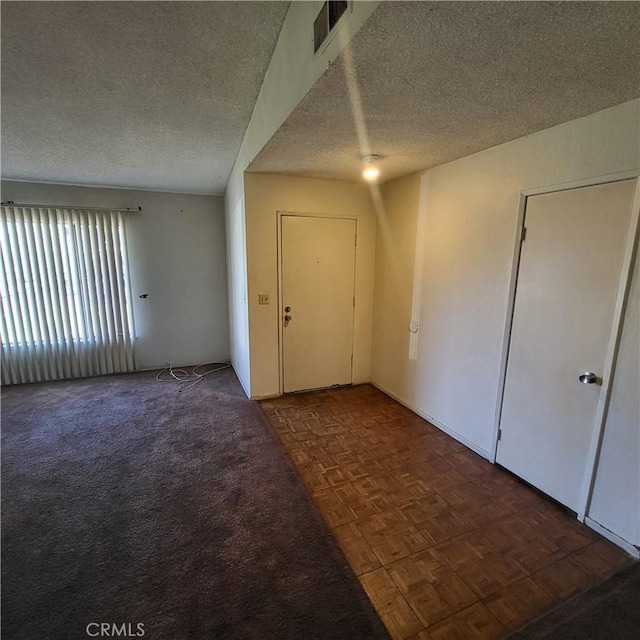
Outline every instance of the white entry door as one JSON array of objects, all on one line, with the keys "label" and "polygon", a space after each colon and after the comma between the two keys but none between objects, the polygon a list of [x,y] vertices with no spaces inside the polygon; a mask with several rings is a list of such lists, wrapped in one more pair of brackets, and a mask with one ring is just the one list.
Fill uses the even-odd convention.
[{"label": "white entry door", "polygon": [[601,388],[601,380],[611,328],[635,184],[632,180],[532,196],[527,199],[525,218],[526,235],[522,245],[500,427],[501,433],[497,451],[497,462],[571,509],[577,512]]},{"label": "white entry door", "polygon": [[282,216],[281,258],[282,278],[281,314],[282,330],[284,393],[352,383],[352,368],[356,224],[356,220],[300,216]]}]

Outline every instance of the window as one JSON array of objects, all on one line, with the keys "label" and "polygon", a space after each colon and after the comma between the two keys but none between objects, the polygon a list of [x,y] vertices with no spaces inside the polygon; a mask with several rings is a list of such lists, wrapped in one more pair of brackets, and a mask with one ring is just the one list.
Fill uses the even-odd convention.
[{"label": "window", "polygon": [[2,206],[0,222],[0,293],[2,304],[1,338],[2,344],[2,383],[7,384],[128,371],[133,369],[133,322],[129,288],[124,219],[122,212],[60,208]]}]

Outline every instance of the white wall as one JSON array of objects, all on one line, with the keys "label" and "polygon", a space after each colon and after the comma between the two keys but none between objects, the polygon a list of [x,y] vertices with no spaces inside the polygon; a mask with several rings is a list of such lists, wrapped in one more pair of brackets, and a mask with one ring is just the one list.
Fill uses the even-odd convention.
[{"label": "white wall", "polygon": [[[362,184],[253,173],[246,173],[245,179],[248,270],[249,328],[251,351],[251,398],[276,395],[280,392],[279,377],[279,315],[277,303],[278,282],[277,235],[277,212],[284,212],[311,215],[316,214],[355,218],[357,222],[358,236],[356,259],[353,377],[356,383],[370,380],[371,321],[372,317],[376,222],[369,186]],[[258,294],[271,294],[271,305],[258,305]]]},{"label": "white wall", "polygon": [[591,506],[588,514],[590,518],[631,543],[640,546],[640,259],[636,256],[635,266],[621,340],[618,361],[613,383],[610,409],[607,417]]},{"label": "white wall", "polygon": [[228,281],[230,357],[236,374],[247,395],[251,396],[250,367],[249,324],[247,301],[247,257],[245,228],[244,173],[237,171],[233,171],[225,193],[226,238]]},{"label": "white wall", "polygon": [[[6,181],[2,181],[2,201],[11,200],[17,203],[95,207],[142,207],[142,213],[127,215],[126,224],[136,333],[135,352],[136,367],[142,369],[162,367],[167,360],[180,365],[229,360],[229,349],[224,215],[222,197]],[[138,297],[145,293],[149,295],[145,300]]]},{"label": "white wall", "polygon": [[[374,382],[487,457],[491,457],[500,377],[501,361],[520,195],[524,190],[637,169],[640,165],[640,101],[636,100],[473,155],[428,171],[428,189],[421,209],[414,177],[382,186],[389,227],[388,246],[381,237],[378,242],[372,364]],[[408,328],[411,310],[405,293],[394,284],[403,279],[412,283],[415,236],[411,236],[419,215],[426,216],[425,240],[416,247],[424,256],[417,361],[408,359]],[[623,407],[616,436],[617,448],[633,450],[638,434],[638,423],[630,423],[629,405],[637,402],[637,383],[634,395],[620,387],[616,403]],[[611,452],[606,436],[598,483],[604,478],[625,477],[640,482],[638,460],[623,459]],[[638,514],[638,500],[632,491],[622,491],[609,521],[612,529],[633,536],[633,528],[622,524],[624,510]],[[620,483],[613,480],[607,491],[620,491]],[[591,515],[601,503],[596,499]],[[624,474],[618,465],[627,464]],[[394,304],[398,313],[388,312]],[[407,255],[403,261],[392,257]]]},{"label": "white wall", "polygon": [[250,121],[230,177],[225,195],[225,204],[228,232],[229,278],[228,282],[232,364],[247,394],[253,396],[250,354],[254,350],[249,341],[246,267],[247,249],[244,243],[245,233],[245,200],[243,176],[246,169],[259,152],[371,14],[380,3],[361,1],[352,3],[352,11],[341,20],[339,34],[316,56],[313,51],[313,23],[324,1],[315,0],[307,2],[293,1],[286,17]]}]

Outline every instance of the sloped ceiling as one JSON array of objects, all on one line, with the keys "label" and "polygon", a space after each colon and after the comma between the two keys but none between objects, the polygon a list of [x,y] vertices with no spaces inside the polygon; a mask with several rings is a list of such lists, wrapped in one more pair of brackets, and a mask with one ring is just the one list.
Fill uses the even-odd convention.
[{"label": "sloped ceiling", "polygon": [[2,21],[2,178],[12,179],[141,188],[198,193],[223,193],[289,5],[281,2],[1,2]]},{"label": "sloped ceiling", "polygon": [[640,2],[388,2],[381,5],[252,163],[249,170],[322,178],[360,180],[360,153],[380,154],[381,180],[419,171],[640,96]]}]

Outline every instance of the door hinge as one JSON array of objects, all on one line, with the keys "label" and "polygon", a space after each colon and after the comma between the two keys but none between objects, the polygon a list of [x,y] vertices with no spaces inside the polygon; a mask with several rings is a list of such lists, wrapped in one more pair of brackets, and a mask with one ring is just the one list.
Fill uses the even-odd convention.
[{"label": "door hinge", "polygon": [[357,246],[358,242],[357,243],[358,238],[358,234],[356,232],[355,237],[355,246]]},{"label": "door hinge", "polygon": [[525,227],[522,228],[521,239],[521,243],[525,241],[527,233],[527,228]]},{"label": "door hinge", "polygon": [[498,435],[497,440],[500,441],[502,437],[502,430],[501,427],[498,431]]},{"label": "door hinge", "polygon": [[356,305],[355,296],[353,298],[353,307],[354,309]]}]

